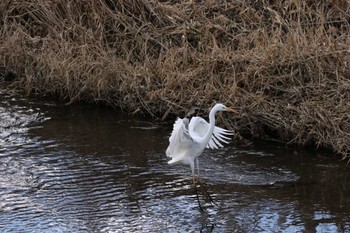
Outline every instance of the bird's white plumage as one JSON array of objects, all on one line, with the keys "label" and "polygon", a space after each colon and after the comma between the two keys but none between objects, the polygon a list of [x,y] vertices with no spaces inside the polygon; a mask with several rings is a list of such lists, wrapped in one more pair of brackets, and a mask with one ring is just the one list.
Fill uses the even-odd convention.
[{"label": "bird's white plumage", "polygon": [[198,162],[197,158],[202,153],[205,148],[217,149],[223,147],[223,143],[227,143],[230,138],[226,136],[232,135],[232,132],[219,127],[215,126],[215,114],[219,111],[227,111],[236,112],[232,109],[228,108],[222,104],[216,104],[211,110],[209,116],[209,122],[200,117],[193,117],[190,122],[187,118],[182,119],[178,117],[173,126],[173,130],[169,140],[169,145],[166,151],[167,156],[172,157],[168,164],[178,164],[176,163],[188,164],[191,166],[192,174],[194,174],[194,160]]},{"label": "bird's white plumage", "polygon": [[[195,170],[194,160],[196,163],[199,177],[199,165],[198,158],[205,148],[217,149],[224,146],[222,143],[228,143],[229,138],[228,136],[233,134],[231,131],[215,126],[215,114],[219,111],[223,111],[236,112],[236,111],[221,104],[216,104],[211,110],[209,114],[209,123],[201,117],[193,117],[190,122],[187,118],[182,119],[178,117],[173,126],[173,130],[171,135],[169,138],[169,145],[166,151],[167,156],[172,157],[168,164],[178,164],[178,163],[190,165],[192,172],[193,182],[196,192],[199,205],[202,210],[200,203],[196,186],[194,169]],[[211,202],[212,200],[207,191],[206,192]]]},{"label": "bird's white plumage", "polygon": [[[217,149],[221,147],[223,147],[222,143],[229,143],[230,138],[226,136],[234,134],[231,131],[215,126],[211,137],[206,146],[206,148],[211,149]],[[193,117],[190,122],[189,125],[189,133],[192,137],[197,139],[197,140],[203,137],[209,129],[210,125],[207,121],[200,117]]]},{"label": "bird's white plumage", "polygon": [[182,119],[178,118],[175,122],[173,126],[173,130],[171,135],[169,139],[169,145],[166,151],[166,155],[171,158],[174,159],[180,156],[194,143],[192,138],[189,134],[188,127],[188,119],[186,118]]}]

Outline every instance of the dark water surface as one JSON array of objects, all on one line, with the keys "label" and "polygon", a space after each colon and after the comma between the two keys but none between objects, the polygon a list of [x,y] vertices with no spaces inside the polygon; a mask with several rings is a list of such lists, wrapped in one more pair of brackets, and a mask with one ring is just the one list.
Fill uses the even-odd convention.
[{"label": "dark water surface", "polygon": [[335,157],[329,157],[309,151],[288,148],[269,142],[255,142],[249,145],[238,147],[232,144],[220,151],[206,151],[200,158],[201,172],[208,188],[217,204],[213,206],[206,204],[202,196],[206,214],[199,210],[191,183],[190,170],[187,166],[168,166],[165,151],[172,125],[133,118],[119,113],[113,109],[90,106],[60,106],[53,103],[44,103],[0,92],[0,232],[350,232],[350,167]]}]

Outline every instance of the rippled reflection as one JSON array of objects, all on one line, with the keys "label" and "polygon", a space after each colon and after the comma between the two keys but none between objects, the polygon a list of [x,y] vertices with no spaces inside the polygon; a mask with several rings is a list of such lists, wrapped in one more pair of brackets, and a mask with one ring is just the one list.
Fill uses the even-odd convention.
[{"label": "rippled reflection", "polygon": [[232,146],[219,151],[206,151],[200,160],[201,172],[209,190],[216,202],[216,206],[206,205],[207,213],[202,213],[198,208],[194,192],[191,187],[190,169],[185,166],[168,166],[164,152],[167,145],[171,124],[158,123],[137,119],[117,113],[113,109],[91,106],[62,106],[51,103],[36,103],[26,99],[0,92],[0,232],[220,232],[350,232],[350,170],[342,162],[323,156],[316,157],[313,151],[294,150],[270,143],[255,143],[240,147]]}]

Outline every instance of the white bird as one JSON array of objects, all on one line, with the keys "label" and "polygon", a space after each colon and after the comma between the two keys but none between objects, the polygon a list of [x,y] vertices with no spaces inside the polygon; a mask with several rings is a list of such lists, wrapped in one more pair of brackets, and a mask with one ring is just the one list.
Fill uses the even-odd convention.
[{"label": "white bird", "polygon": [[[166,151],[166,155],[172,159],[167,164],[181,164],[190,165],[192,173],[193,183],[196,191],[198,203],[201,208],[196,187],[195,178],[195,160],[199,177],[199,166],[198,157],[201,155],[205,148],[216,149],[223,147],[222,143],[227,143],[230,138],[226,137],[233,134],[231,131],[215,126],[215,114],[219,111],[223,111],[236,112],[236,111],[218,102],[211,110],[209,114],[209,123],[201,117],[192,117],[191,122],[186,118],[183,119],[179,118],[175,121],[172,133],[169,139],[169,145]],[[205,190],[211,202],[213,202],[207,191]]]}]

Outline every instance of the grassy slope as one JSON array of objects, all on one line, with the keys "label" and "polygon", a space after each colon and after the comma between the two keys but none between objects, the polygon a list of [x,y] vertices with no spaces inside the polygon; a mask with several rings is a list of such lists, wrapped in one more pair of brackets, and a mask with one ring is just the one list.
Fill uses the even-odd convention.
[{"label": "grassy slope", "polygon": [[215,100],[240,109],[240,114],[225,122],[236,130],[260,137],[271,136],[297,144],[311,144],[330,148],[346,157],[350,154],[350,58],[349,5],[346,0],[328,1],[278,1],[208,1],[96,0],[75,1],[33,0],[29,1],[1,1],[0,6],[0,71],[5,78],[14,77],[13,86],[25,89],[28,94],[33,93],[56,95],[71,103],[75,101],[99,101],[128,110],[166,119],[173,114],[183,115],[194,105],[207,113]]}]

